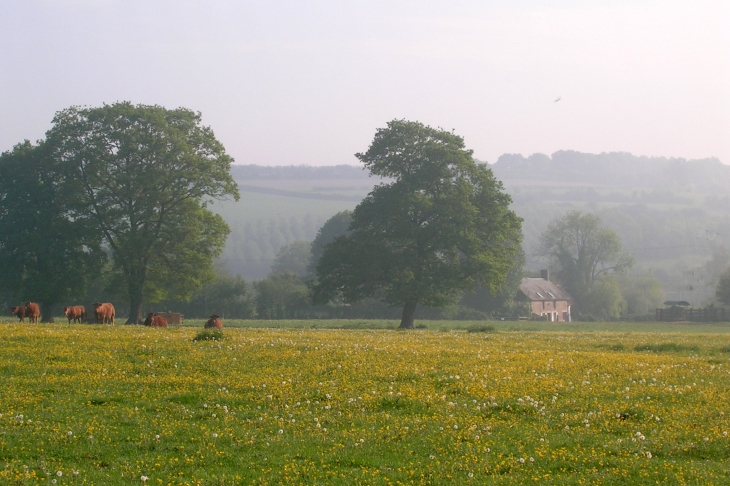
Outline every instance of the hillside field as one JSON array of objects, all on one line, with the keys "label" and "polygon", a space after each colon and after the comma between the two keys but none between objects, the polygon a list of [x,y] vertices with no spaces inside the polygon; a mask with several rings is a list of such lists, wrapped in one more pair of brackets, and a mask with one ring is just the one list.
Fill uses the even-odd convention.
[{"label": "hillside field", "polygon": [[699,327],[651,324],[622,325],[591,323],[585,332],[545,326],[541,330],[520,328],[534,323],[493,323],[494,331],[483,325],[460,330],[429,322],[428,329],[404,332],[382,329],[356,329],[373,323],[339,322],[340,329],[316,329],[299,322],[267,322],[270,328],[228,327],[221,341],[194,341],[200,327],[157,329],[132,326],[1,324],[0,370],[0,482],[6,484],[501,484],[724,484],[730,482],[730,409],[730,335],[727,324]]}]

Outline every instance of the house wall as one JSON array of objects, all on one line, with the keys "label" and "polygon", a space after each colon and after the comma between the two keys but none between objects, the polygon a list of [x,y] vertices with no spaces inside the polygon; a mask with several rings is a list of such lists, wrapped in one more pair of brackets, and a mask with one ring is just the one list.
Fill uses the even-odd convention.
[{"label": "house wall", "polygon": [[531,311],[533,315],[543,317],[547,316],[547,320],[553,322],[561,322],[570,321],[570,306],[568,301],[562,300],[546,300],[542,301],[531,301]]}]

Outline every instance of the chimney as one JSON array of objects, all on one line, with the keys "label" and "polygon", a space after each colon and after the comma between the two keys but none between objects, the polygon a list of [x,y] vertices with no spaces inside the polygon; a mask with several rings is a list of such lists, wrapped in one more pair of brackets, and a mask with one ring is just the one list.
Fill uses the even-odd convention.
[{"label": "chimney", "polygon": [[550,279],[549,276],[550,278],[549,270],[545,269],[546,270],[541,270],[541,278],[547,281],[551,280]]}]

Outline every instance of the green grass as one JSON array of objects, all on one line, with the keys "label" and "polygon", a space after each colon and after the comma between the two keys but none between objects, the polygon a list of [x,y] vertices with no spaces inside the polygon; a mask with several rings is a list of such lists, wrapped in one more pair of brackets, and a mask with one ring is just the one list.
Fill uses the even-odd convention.
[{"label": "green grass", "polygon": [[[393,326],[398,321],[225,321],[225,340],[193,340],[202,329],[203,320],[165,329],[134,326],[0,324],[0,484],[22,484],[137,484],[146,475],[149,484],[657,484],[727,484],[730,479],[730,412],[726,411],[730,396],[730,334],[700,332],[690,327],[681,332],[636,324],[638,331],[601,331],[598,324],[584,332],[560,330],[551,323],[426,321],[428,329],[400,332],[374,326]],[[469,332],[470,326],[494,327],[494,332]],[[339,329],[311,328],[328,322]]]}]

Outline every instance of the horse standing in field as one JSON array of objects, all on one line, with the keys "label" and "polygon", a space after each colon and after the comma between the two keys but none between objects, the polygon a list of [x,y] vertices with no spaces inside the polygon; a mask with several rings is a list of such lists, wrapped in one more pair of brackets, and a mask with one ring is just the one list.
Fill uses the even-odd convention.
[{"label": "horse standing in field", "polygon": [[205,322],[204,328],[208,329],[209,328],[222,329],[223,327],[222,321],[218,315],[212,315],[206,323]]},{"label": "horse standing in field", "polygon": [[95,309],[96,320],[98,324],[103,324],[108,323],[114,325],[115,314],[115,310],[114,306],[110,303],[97,303],[99,302],[93,304]]},{"label": "horse standing in field", "polygon": [[38,304],[33,302],[25,302],[25,315],[29,318],[30,322],[36,324],[39,322],[40,314],[40,310]]},{"label": "horse standing in field", "polygon": [[87,316],[86,312],[85,307],[81,306],[68,306],[64,308],[64,314],[67,318],[70,325],[73,319],[73,323],[82,323],[82,318]]},{"label": "horse standing in field", "polygon": [[26,315],[25,308],[25,306],[12,306],[11,309],[12,314],[16,315],[20,320],[21,323],[24,323],[24,319]]}]

